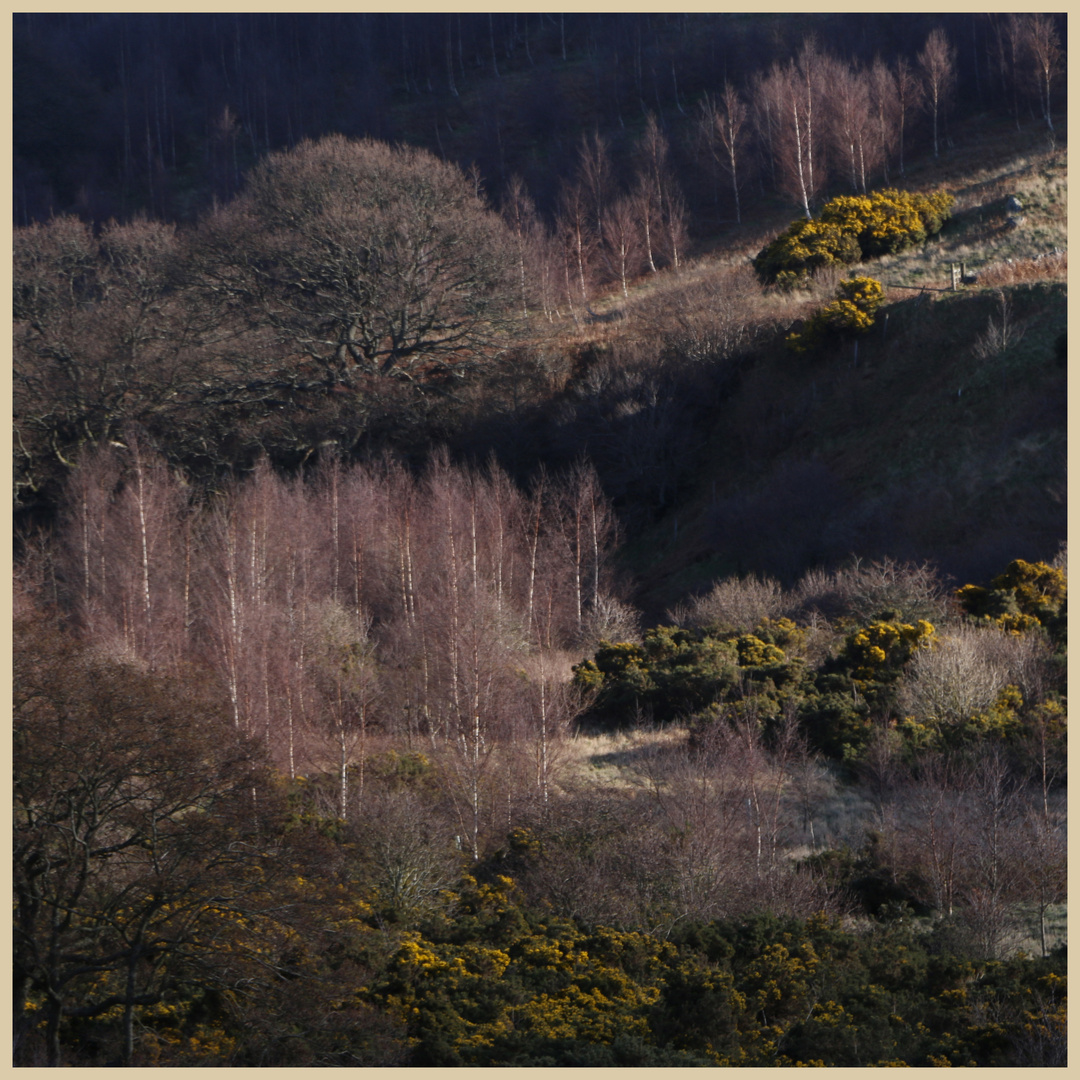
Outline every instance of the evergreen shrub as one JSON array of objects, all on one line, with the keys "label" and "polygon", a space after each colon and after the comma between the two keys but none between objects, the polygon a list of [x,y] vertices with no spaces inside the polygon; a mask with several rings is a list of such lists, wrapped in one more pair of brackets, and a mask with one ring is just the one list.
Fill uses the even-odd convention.
[{"label": "evergreen shrub", "polygon": [[955,198],[943,190],[927,195],[885,188],[870,195],[840,196],[826,203],[817,218],[797,220],[759,252],[752,264],[762,283],[790,286],[796,281],[803,280],[824,266],[856,263],[872,257],[896,253],[924,242],[940,232],[951,213]]}]

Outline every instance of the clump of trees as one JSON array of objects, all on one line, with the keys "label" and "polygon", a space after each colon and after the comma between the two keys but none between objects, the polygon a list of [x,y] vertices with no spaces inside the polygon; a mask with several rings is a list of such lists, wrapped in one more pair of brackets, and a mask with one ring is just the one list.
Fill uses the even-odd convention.
[{"label": "clump of trees", "polygon": [[25,505],[55,497],[58,482],[83,446],[121,438],[126,426],[137,423],[168,448],[173,460],[215,471],[252,462],[265,447],[298,462],[326,441],[351,449],[393,390],[384,384],[405,384],[414,403],[425,394],[442,395],[511,341],[517,323],[512,234],[459,169],[424,151],[334,136],[269,156],[254,169],[239,196],[185,231],[158,222],[111,223],[99,231],[69,216],[17,230],[14,254],[14,406],[16,441],[16,494]]},{"label": "clump of trees", "polygon": [[[583,703],[569,684],[569,648],[586,645],[596,575],[586,473],[549,494],[517,492],[497,476],[436,465],[425,477],[327,466],[307,488],[262,470],[197,513],[168,491],[169,473],[147,453],[113,448],[81,466],[61,550],[22,566],[16,592],[15,723],[16,1053],[21,1064],[357,1064],[687,1063],[1053,1062],[1064,1034],[1063,954],[1052,954],[1051,913],[1065,894],[1063,687],[1039,628],[1013,631],[948,615],[942,586],[926,567],[866,563],[808,575],[791,591],[757,579],[725,581],[640,641],[602,642],[576,675],[605,723],[684,717],[692,721],[678,738],[637,737],[616,753],[618,784],[568,770],[566,730]],[[1009,959],[1022,910],[1037,922],[1043,957]],[[872,918],[862,930],[841,930],[833,915],[859,909]],[[861,806],[856,821],[836,821],[841,780],[844,803]],[[1014,566],[1011,587],[1048,594]],[[916,928],[915,912],[937,914],[932,929]]]},{"label": "clump of trees", "polygon": [[1013,561],[1005,571],[991,580],[989,587],[965,585],[958,592],[958,598],[965,611],[977,618],[992,622],[1003,630],[1017,634],[1036,627],[1045,627],[1057,644],[1064,646],[1064,623],[1067,593],[1067,577],[1061,568],[1041,562],[1031,563],[1019,559]]},{"label": "clump of trees", "polygon": [[[483,470],[457,468],[440,458],[418,479],[393,462],[348,468],[331,459],[307,482],[278,476],[265,464],[206,503],[194,502],[179,478],[133,434],[127,444],[86,452],[70,479],[62,524],[43,581],[85,636],[106,652],[167,672],[192,664],[216,678],[235,730],[262,740],[273,763],[288,776],[333,770],[333,810],[345,820],[363,801],[367,748],[375,732],[401,738],[410,749],[425,747],[444,763],[471,850],[479,854],[499,794],[541,804],[549,797],[555,751],[580,706],[559,679],[563,650],[607,636],[625,623],[610,562],[617,524],[592,470],[583,465],[562,477],[540,477],[529,492],[520,491],[494,464]],[[535,753],[533,778],[508,796],[510,777]]]},{"label": "clump of trees", "polygon": [[[588,928],[557,918],[540,919],[522,903],[509,878],[471,887],[463,897],[463,927],[406,940],[390,973],[368,992],[373,999],[388,1002],[406,1018],[418,1065],[566,1064],[694,1066],[987,1064],[1012,1060],[1041,1044],[1044,1061],[1062,1059],[1065,1007],[1058,966],[1021,961],[988,964],[977,981],[973,964],[955,957],[941,957],[902,920],[881,923],[860,937],[841,930],[838,920],[821,914],[805,918],[758,917],[686,924],[669,942],[606,927]],[[994,1001],[996,1022],[987,1021],[984,1009]]]},{"label": "clump of trees", "polygon": [[18,617],[15,628],[13,765],[14,1005],[16,1061],[32,1062],[40,1043],[44,1065],[60,1065],[63,1036],[107,1016],[120,1031],[119,1064],[131,1065],[142,1017],[168,999],[170,987],[183,971],[199,971],[231,920],[255,917],[266,897],[260,870],[266,843],[255,826],[254,803],[265,779],[260,749],[233,729],[212,690],[191,672],[170,680],[65,636],[48,618],[29,610]]},{"label": "clump of trees", "polygon": [[331,136],[264,157],[253,169],[240,195],[201,228],[195,249],[204,289],[259,323],[274,358],[292,357],[332,383],[352,384],[357,376],[391,376],[420,382],[458,372],[462,365],[485,355],[493,341],[502,342],[512,317],[510,243],[504,226],[457,167],[419,149]]},{"label": "clump of trees", "polygon": [[[356,13],[300,15],[286,24],[265,15],[19,15],[13,27],[15,211],[20,225],[60,212],[79,212],[100,221],[139,213],[187,222],[238,193],[244,173],[261,157],[335,131],[387,140],[408,136],[466,169],[471,161],[498,191],[519,174],[549,220],[556,213],[567,168],[566,145],[594,133],[611,145],[618,160],[614,179],[629,181],[627,132],[639,131],[652,109],[682,173],[691,214],[739,218],[769,188],[809,207],[831,181],[865,193],[876,176],[902,175],[913,149],[923,142],[936,154],[963,135],[970,115],[999,112],[1048,127],[1061,103],[1064,22],[1061,15],[986,13],[905,16],[863,12],[817,18],[817,37],[777,15],[747,23],[736,15],[625,13],[449,15]],[[694,161],[702,179],[687,184],[684,170]],[[592,80],[592,93],[578,94],[581,78]],[[508,74],[522,92],[505,94]]]},{"label": "clump of trees", "polygon": [[[782,287],[823,266],[898,249],[942,226],[948,196],[867,195],[868,183],[903,161],[904,128],[921,108],[944,137],[957,57],[943,34],[932,35],[918,65],[838,61],[809,38],[791,58],[699,102],[691,147],[673,116],[645,111],[650,46],[638,38],[631,82],[614,73],[614,109],[636,88],[626,137],[595,128],[577,144],[576,170],[542,188],[541,211],[517,176],[494,212],[480,178],[424,151],[338,136],[306,141],[274,136],[270,87],[261,90],[263,132],[253,138],[252,42],[211,19],[242,116],[222,112],[207,155],[220,201],[185,229],[146,220],[91,226],[68,215],[19,230],[14,249],[16,492],[21,505],[56,509],[49,533],[20,536],[14,653],[14,1027],[19,1065],[493,1065],[1058,1064],[1064,1052],[1063,952],[1052,956],[1053,916],[1065,893],[1065,565],[1017,562],[988,584],[949,592],[931,568],[884,561],[809,572],[790,590],[769,579],[725,579],[645,631],[614,568],[616,496],[628,521],[670,505],[695,465],[695,426],[749,370],[748,353],[775,303],[745,264],[687,284],[688,192],[742,209],[771,182],[808,215],[784,241],[804,262],[775,272]],[[541,25],[569,68],[565,19],[487,16],[480,39],[494,78]],[[180,129],[164,73],[145,102],[151,205],[171,205],[160,155]],[[434,38],[400,36],[406,97],[423,69],[464,83],[462,19],[438,18],[438,69],[417,60]],[[882,288],[857,277],[804,330],[805,339],[870,326]],[[626,329],[569,352],[551,348],[550,327],[621,318]],[[621,311],[593,312],[596,293],[668,269],[659,286]],[[521,478],[432,449],[433,432],[482,462],[498,429]],[[136,176],[130,128],[140,77],[121,64],[124,184]],[[1051,21],[1036,88],[1047,124],[1058,60]],[[484,129],[505,167],[515,157],[502,109]],[[1004,960],[1037,918],[1039,959]],[[789,474],[812,503],[831,478],[810,472]],[[830,183],[854,192],[809,215]],[[405,445],[416,468],[380,450]],[[436,139],[456,137],[436,115]]]},{"label": "clump of trees", "polygon": [[[594,656],[574,667],[575,681],[594,695],[590,712],[596,722],[614,726],[635,722],[643,715],[664,723],[680,717],[701,728],[749,710],[768,728],[781,723],[788,712],[795,712],[812,747],[838,760],[853,763],[866,757],[881,722],[897,727],[910,754],[942,745],[975,745],[985,738],[1013,744],[1036,738],[1046,706],[1055,711],[1061,692],[1057,613],[1065,602],[1065,576],[1058,568],[1018,560],[987,589],[969,584],[957,592],[958,601],[979,619],[966,622],[927,567],[856,563],[830,575],[811,571],[787,593],[770,579],[731,579],[717,583],[709,593],[671,613],[682,625],[649,629],[642,643],[604,641]],[[982,612],[990,604],[1015,610],[994,620]],[[1018,610],[1021,603],[1041,613],[1045,623]]]}]

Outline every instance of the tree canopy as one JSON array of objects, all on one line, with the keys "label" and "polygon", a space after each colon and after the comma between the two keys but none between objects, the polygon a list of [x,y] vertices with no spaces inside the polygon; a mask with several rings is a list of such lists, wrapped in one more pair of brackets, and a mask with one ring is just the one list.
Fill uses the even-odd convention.
[{"label": "tree canopy", "polygon": [[507,328],[511,305],[512,262],[509,232],[458,168],[423,150],[332,136],[266,157],[253,171],[239,199],[206,223],[203,240],[207,288],[240,304],[249,318],[274,334],[274,345],[312,363],[329,381],[350,383],[363,374],[419,380],[457,373]]}]

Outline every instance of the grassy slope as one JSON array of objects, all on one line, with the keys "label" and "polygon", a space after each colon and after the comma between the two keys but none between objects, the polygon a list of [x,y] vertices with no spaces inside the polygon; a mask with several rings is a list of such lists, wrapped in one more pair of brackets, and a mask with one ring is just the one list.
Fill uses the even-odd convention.
[{"label": "grassy slope", "polygon": [[[1066,326],[1066,283],[1062,261],[1048,260],[1017,284],[1007,263],[1066,246],[1065,203],[1067,167],[1064,149],[1032,153],[1008,130],[990,139],[986,151],[971,162],[952,162],[943,180],[957,196],[957,216],[940,241],[916,252],[869,264],[864,269],[893,286],[907,284],[944,289],[950,262],[964,260],[984,281],[958,293],[890,288],[878,326],[859,345],[857,360],[850,342],[814,358],[794,356],[777,341],[760,353],[715,418],[694,494],[628,549],[628,560],[643,582],[638,600],[654,614],[719,574],[757,570],[793,576],[809,562],[834,561],[850,553],[933,560],[957,578],[974,579],[993,573],[1012,557],[1050,558],[1065,535],[1066,370],[1055,361],[1054,342]],[[999,294],[987,281],[1003,284],[1018,338],[999,356],[979,358],[975,346],[991,318],[1000,321]],[[1025,221],[1018,229],[1007,228],[1006,195],[1017,194],[1024,205]],[[792,320],[821,303],[823,288],[812,301],[795,297],[787,301]],[[910,186],[929,187],[934,177],[926,166],[909,179]]]}]

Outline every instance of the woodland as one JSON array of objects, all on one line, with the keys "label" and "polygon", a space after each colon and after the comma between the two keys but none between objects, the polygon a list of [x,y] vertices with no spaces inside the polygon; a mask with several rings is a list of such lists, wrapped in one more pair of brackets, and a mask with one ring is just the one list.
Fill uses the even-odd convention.
[{"label": "woodland", "polygon": [[16,1066],[1062,1066],[1067,1054],[1066,23],[1065,15],[34,14],[13,16],[13,1053]]}]

